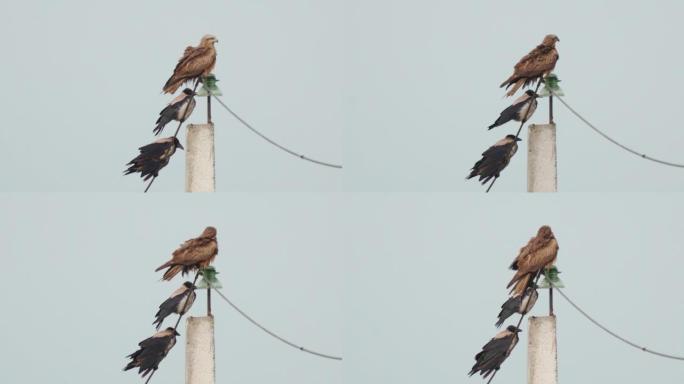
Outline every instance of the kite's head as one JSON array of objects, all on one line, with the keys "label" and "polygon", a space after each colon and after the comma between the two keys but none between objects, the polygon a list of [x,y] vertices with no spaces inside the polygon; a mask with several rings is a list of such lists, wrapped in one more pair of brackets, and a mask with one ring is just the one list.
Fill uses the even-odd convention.
[{"label": "kite's head", "polygon": [[540,237],[549,239],[554,238],[554,235],[551,229],[548,225],[543,225],[545,226],[540,227],[538,231],[538,236]]},{"label": "kite's head", "polygon": [[206,47],[210,47],[214,45],[214,44],[218,42],[218,40],[215,36],[208,34],[204,36],[203,36],[201,40],[200,45]]},{"label": "kite's head", "polygon": [[548,46],[554,46],[556,42],[558,42],[560,41],[558,37],[557,36],[553,34],[548,34],[550,35],[546,35],[544,39],[542,44]]},{"label": "kite's head", "polygon": [[200,237],[205,238],[215,238],[217,234],[217,232],[215,228],[211,226],[209,226],[205,228]]}]

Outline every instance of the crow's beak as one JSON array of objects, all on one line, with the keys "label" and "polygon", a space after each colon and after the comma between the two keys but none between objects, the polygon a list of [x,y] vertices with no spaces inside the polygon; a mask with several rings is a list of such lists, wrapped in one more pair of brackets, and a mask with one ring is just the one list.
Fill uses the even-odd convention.
[{"label": "crow's beak", "polygon": [[177,144],[177,148],[181,148],[179,149],[184,150],[184,148],[180,142]]}]

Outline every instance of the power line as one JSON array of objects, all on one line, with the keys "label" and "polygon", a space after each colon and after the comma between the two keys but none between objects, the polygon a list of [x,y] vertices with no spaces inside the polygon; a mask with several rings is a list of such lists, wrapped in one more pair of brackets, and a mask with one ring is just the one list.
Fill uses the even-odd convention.
[{"label": "power line", "polygon": [[635,348],[643,351],[649,353],[659,356],[671,359],[680,360],[684,360],[684,357],[672,355],[654,351],[647,348],[639,345],[621,336],[610,330],[604,326],[594,319],[583,310],[569,298],[565,294],[562,290],[556,287],[556,289],[565,300],[585,317],[601,329],[612,336],[625,343]]},{"label": "power line", "polygon": [[253,324],[261,329],[265,332],[284,343],[292,347],[297,349],[320,357],[342,361],[342,357],[338,357],[313,351],[297,345],[283,338],[261,325],[240,309],[234,304],[225,296],[218,289],[214,289],[215,293],[216,292],[232,307],[245,318]]},{"label": "power line", "polygon": [[585,118],[581,115],[567,103],[564,99],[557,95],[555,95],[568,110],[593,130],[600,135],[612,143],[625,150],[641,158],[665,165],[675,167],[684,168],[684,164],[675,163],[669,162],[662,160],[657,159],[641,153],[626,146],[618,142],[600,130],[592,124]]},{"label": "power line", "polygon": [[329,167],[341,169],[342,165],[335,164],[321,161],[310,158],[304,155],[300,154],[285,147],[279,144],[266,136],[254,128],[248,123],[233,111],[225,104],[224,104],[220,98],[214,96],[215,99],[234,117],[239,121],[247,128],[268,142],[280,149],[294,156],[307,161],[321,165]]}]

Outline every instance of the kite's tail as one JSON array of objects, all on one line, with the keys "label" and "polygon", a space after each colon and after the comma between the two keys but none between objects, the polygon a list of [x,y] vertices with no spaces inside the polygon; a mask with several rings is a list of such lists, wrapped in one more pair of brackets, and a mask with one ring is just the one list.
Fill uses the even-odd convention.
[{"label": "kite's tail", "polygon": [[531,275],[528,273],[522,274],[518,270],[506,288],[513,286],[511,290],[511,294],[515,296],[523,293],[529,282]]},{"label": "kite's tail", "polygon": [[524,79],[518,79],[513,85],[513,86],[505,95],[509,97],[512,96],[516,93],[518,89],[524,85],[525,81]]}]

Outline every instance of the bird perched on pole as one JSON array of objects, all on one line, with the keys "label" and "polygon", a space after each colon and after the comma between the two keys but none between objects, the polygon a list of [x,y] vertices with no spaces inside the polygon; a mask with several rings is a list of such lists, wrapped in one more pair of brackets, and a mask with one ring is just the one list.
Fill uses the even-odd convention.
[{"label": "bird perched on pole", "polygon": [[478,371],[483,378],[487,378],[490,374],[500,369],[501,364],[504,362],[518,342],[518,333],[522,331],[516,327],[511,325],[504,330],[495,335],[488,343],[483,346],[482,351],[475,355],[476,362],[469,373],[470,377]]},{"label": "bird perched on pole", "polygon": [[216,51],[214,45],[218,41],[217,38],[211,35],[204,35],[197,47],[188,46],[176,66],[172,75],[167,81],[163,88],[163,93],[175,93],[178,88],[185,83],[193,81],[210,74],[214,67],[216,60]]},{"label": "bird perched on pole", "polygon": [[140,154],[125,165],[131,166],[123,173],[127,175],[136,172],[140,172],[142,178],[146,181],[152,177],[157,177],[160,170],[168,164],[171,157],[175,152],[177,148],[184,149],[176,137],[169,137],[160,139],[152,143],[139,148]]},{"label": "bird perched on pole", "polygon": [[159,114],[160,116],[156,122],[157,126],[152,130],[155,135],[159,135],[167,124],[172,121],[184,122],[192,113],[196,105],[196,102],[194,98],[195,92],[189,88],[185,88],[180,95],[173,99]]},{"label": "bird perched on pole", "polygon": [[163,276],[162,280],[171,280],[174,276],[180,272],[184,275],[190,271],[208,267],[217,255],[218,251],[217,241],[216,237],[217,233],[214,227],[208,226],[199,237],[185,241],[178,249],[173,252],[171,259],[156,269],[155,272],[168,267],[168,269]]},{"label": "bird perched on pole", "polygon": [[194,291],[197,287],[187,280],[181,287],[172,293],[170,297],[161,304],[158,311],[155,316],[156,318],[155,323],[157,331],[166,317],[174,313],[181,315],[185,314],[192,306],[196,298],[196,294]]},{"label": "bird perched on pole", "polygon": [[528,313],[534,306],[538,298],[538,294],[536,286],[533,285],[526,288],[523,294],[517,295],[510,298],[501,306],[501,310],[498,316],[498,320],[495,324],[497,328],[501,326],[507,318],[516,313],[524,315]]},{"label": "bird perched on pole", "polygon": [[131,361],[122,369],[125,371],[138,367],[138,373],[144,377],[153,371],[157,370],[160,363],[176,343],[176,336],[179,335],[174,328],[169,327],[162,331],[156,333],[152,336],[142,341],[138,344],[140,349],[127,356]]},{"label": "bird perched on pole", "polygon": [[482,153],[482,159],[476,162],[466,179],[470,179],[479,175],[479,180],[484,186],[490,179],[499,177],[501,172],[509,163],[511,158],[517,151],[518,147],[517,142],[521,140],[514,135],[508,135],[497,142],[492,146]]},{"label": "bird perched on pole", "polygon": [[506,288],[514,287],[510,290],[514,295],[519,295],[523,293],[533,277],[544,269],[552,267],[556,260],[559,247],[556,238],[549,226],[545,225],[540,227],[535,237],[531,238],[527,244],[521,248],[518,255],[509,267],[516,272]]},{"label": "bird perched on pole", "polygon": [[531,90],[527,90],[521,97],[514,101],[512,105],[503,110],[500,115],[494,123],[487,128],[490,129],[504,124],[512,120],[524,123],[533,115],[537,107],[538,101],[537,103],[538,94]]},{"label": "bird perched on pole", "polygon": [[534,82],[550,73],[554,69],[559,57],[555,44],[560,41],[556,35],[550,34],[545,36],[541,44],[536,47],[520,60],[514,67],[514,73],[499,86],[502,87],[512,87],[506,94],[506,96],[511,96],[522,86],[526,87]]}]

